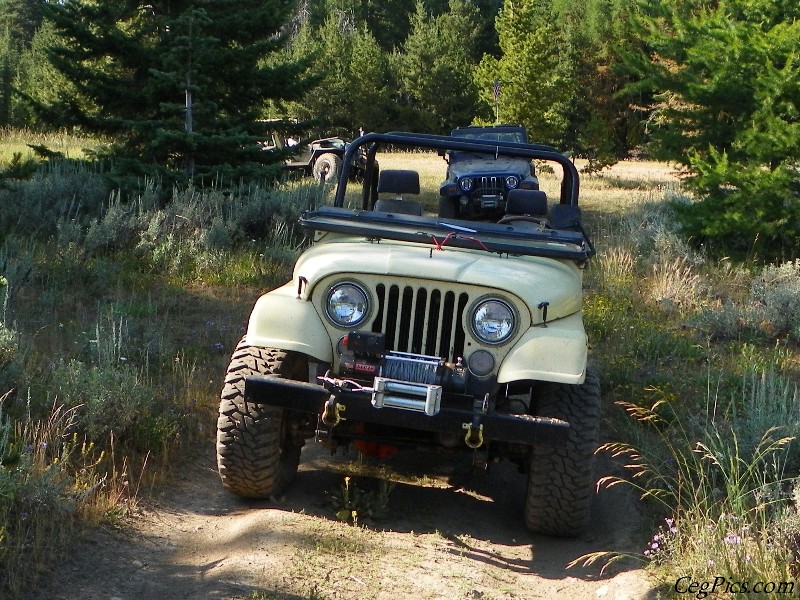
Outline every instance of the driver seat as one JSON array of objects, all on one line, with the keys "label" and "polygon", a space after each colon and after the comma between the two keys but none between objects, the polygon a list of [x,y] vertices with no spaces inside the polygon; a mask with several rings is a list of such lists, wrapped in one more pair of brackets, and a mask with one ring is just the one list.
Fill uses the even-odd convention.
[{"label": "driver seat", "polygon": [[517,189],[509,191],[505,208],[506,216],[521,216],[541,218],[546,218],[548,211],[548,202],[545,192],[538,190]]},{"label": "driver seat", "polygon": [[379,198],[375,204],[374,209],[376,211],[422,216],[422,204],[415,200],[404,199],[403,194],[419,195],[420,189],[419,172],[411,170],[386,170],[380,171],[377,189],[378,194],[393,194],[394,198]]}]

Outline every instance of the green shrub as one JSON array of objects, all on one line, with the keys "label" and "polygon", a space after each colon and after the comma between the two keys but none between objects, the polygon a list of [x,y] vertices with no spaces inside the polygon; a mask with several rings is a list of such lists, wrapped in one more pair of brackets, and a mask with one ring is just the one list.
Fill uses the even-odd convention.
[{"label": "green shrub", "polygon": [[733,255],[742,258],[755,255],[771,261],[800,254],[800,181],[795,160],[785,160],[768,168],[756,161],[746,164],[729,159],[726,153],[711,149],[707,158],[695,157],[693,166],[698,173],[692,183],[702,199],[693,203],[675,203],[674,208],[681,224],[681,231],[696,244],[703,244],[716,256]]}]

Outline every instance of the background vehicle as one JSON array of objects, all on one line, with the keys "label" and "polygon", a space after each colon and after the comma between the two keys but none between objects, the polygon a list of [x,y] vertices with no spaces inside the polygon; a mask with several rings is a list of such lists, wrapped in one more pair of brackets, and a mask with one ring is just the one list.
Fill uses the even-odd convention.
[{"label": "background vehicle", "polygon": [[[551,149],[523,144],[404,133],[362,135],[346,152],[345,162],[363,151],[369,175],[355,193],[342,173],[332,204],[303,214],[299,223],[314,234],[314,244],[297,260],[291,282],[258,298],[246,334],[233,355],[223,389],[218,422],[217,459],[222,482],[233,494],[263,498],[282,492],[295,476],[304,442],[312,437],[334,449],[351,446],[383,456],[403,447],[466,453],[480,467],[507,458],[528,475],[523,518],[532,532],[574,536],[586,528],[594,485],[592,465],[598,434],[600,391],[598,378],[587,369],[587,340],[582,321],[582,269],[595,252],[580,222],[578,174],[570,160]],[[554,203],[540,190],[513,189],[509,194],[499,223],[469,221],[424,214],[419,173],[408,169],[383,169],[376,185],[370,167],[385,147],[419,148],[439,152],[491,153],[514,160],[547,160],[563,171]]]},{"label": "background vehicle", "polygon": [[[446,179],[440,190],[439,215],[447,218],[482,219],[496,220],[505,214],[505,206],[509,191],[516,189],[537,190],[539,185],[533,164],[524,157],[515,157],[483,152],[448,151],[445,155],[448,165]],[[451,136],[460,139],[474,139],[485,143],[504,142],[523,144],[529,143],[525,128],[518,125],[497,125],[493,126],[472,126],[453,130]]]},{"label": "background vehicle", "polygon": [[271,137],[271,142],[263,146],[266,151],[275,148],[281,150],[293,150],[289,156],[284,162],[285,169],[311,176],[317,181],[328,183],[333,183],[337,181],[343,164],[349,164],[348,174],[352,178],[363,177],[364,161],[362,156],[356,156],[352,163],[344,163],[343,159],[349,143],[339,138],[333,137],[313,140],[306,142],[284,137],[273,131]]}]

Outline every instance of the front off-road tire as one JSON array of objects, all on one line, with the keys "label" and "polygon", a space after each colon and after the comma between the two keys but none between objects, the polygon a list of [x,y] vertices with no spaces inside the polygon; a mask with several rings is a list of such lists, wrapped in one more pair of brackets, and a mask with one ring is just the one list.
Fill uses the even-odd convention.
[{"label": "front off-road tire", "polygon": [[449,196],[441,196],[439,200],[438,215],[441,218],[449,219],[458,218],[459,213],[458,206],[459,202],[457,198],[453,198]]},{"label": "front off-road tire", "polygon": [[245,378],[250,375],[273,375],[290,379],[307,380],[307,362],[302,355],[271,349],[249,346],[242,340],[232,355],[221,396],[217,429],[217,458],[218,470],[224,486],[235,495],[250,498],[268,498],[282,492],[295,478],[298,468],[303,439],[291,433],[289,420],[282,409],[249,402],[244,399]]},{"label": "front off-road tire", "polygon": [[335,183],[338,179],[341,166],[341,160],[339,156],[331,153],[324,153],[317,158],[312,167],[312,174],[316,182]]},{"label": "front off-road tire", "polygon": [[589,523],[591,502],[594,494],[593,462],[598,440],[600,405],[600,384],[598,376],[588,371],[584,383],[580,385],[542,383],[534,391],[532,411],[535,415],[556,418],[567,421],[570,425],[567,443],[562,447],[538,445],[532,447],[524,509],[525,524],[531,532],[557,536],[572,537],[582,534]]}]

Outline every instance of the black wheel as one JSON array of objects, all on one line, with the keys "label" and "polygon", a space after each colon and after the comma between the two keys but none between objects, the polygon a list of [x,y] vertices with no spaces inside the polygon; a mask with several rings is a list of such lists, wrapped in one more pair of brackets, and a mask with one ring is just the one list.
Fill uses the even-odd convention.
[{"label": "black wheel", "polygon": [[248,346],[241,341],[231,359],[221,397],[217,429],[217,456],[218,470],[224,486],[234,494],[250,498],[268,498],[283,491],[295,478],[304,441],[302,437],[292,436],[288,418],[282,409],[247,402],[244,397],[245,378],[250,375],[269,375],[305,381],[307,377],[307,363],[304,356],[277,350]]},{"label": "black wheel", "polygon": [[439,217],[447,219],[458,218],[458,199],[455,199],[448,196],[440,196],[438,213]]},{"label": "black wheel", "polygon": [[314,163],[312,170],[313,177],[318,182],[331,183],[335,183],[338,179],[339,172],[341,167],[341,160],[339,156],[330,153],[326,153],[319,156]]},{"label": "black wheel", "polygon": [[567,444],[561,447],[538,445],[533,447],[530,462],[524,510],[525,524],[531,532],[557,536],[572,537],[582,534],[589,522],[590,507],[594,492],[593,463],[598,441],[600,402],[600,385],[598,375],[588,371],[584,384],[578,385],[543,383],[534,390],[532,412],[537,415],[561,419],[571,423]]}]

